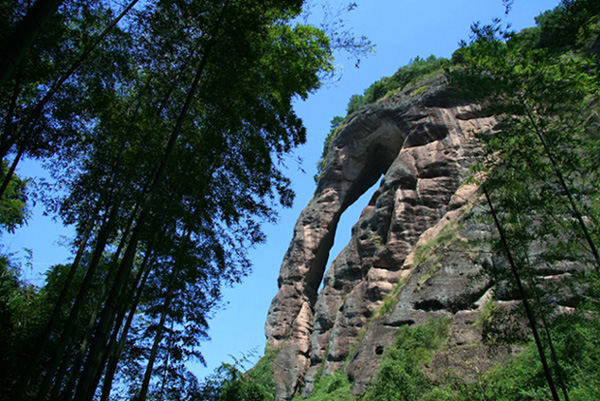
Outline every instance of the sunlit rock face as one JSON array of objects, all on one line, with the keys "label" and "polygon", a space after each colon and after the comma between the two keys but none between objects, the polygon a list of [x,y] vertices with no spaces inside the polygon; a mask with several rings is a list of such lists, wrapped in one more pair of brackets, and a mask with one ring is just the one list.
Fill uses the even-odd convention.
[{"label": "sunlit rock face", "polygon": [[[310,394],[316,374],[327,374],[343,368],[353,378],[356,392],[361,392],[375,373],[384,348],[393,342],[395,329],[404,324],[417,324],[435,316],[447,316],[453,319],[452,340],[458,343],[478,341],[481,336],[472,324],[490,286],[488,280],[479,274],[484,263],[491,263],[485,253],[453,252],[436,255],[429,243],[439,237],[454,244],[487,235],[489,228],[479,223],[459,224],[473,209],[473,202],[478,196],[477,189],[470,185],[462,185],[477,157],[476,132],[492,132],[496,124],[495,118],[481,116],[476,105],[460,103],[442,79],[438,77],[361,109],[350,116],[339,130],[332,144],[314,197],[301,214],[295,227],[292,240],[281,267],[278,293],[272,301],[266,324],[267,344],[281,350],[274,364],[278,399],[288,400],[298,393]],[[351,241],[326,270],[329,253],[341,214],[374,184],[378,188],[353,229]],[[395,290],[397,302],[384,304],[384,300]],[[420,244],[423,252],[414,252]]]}]

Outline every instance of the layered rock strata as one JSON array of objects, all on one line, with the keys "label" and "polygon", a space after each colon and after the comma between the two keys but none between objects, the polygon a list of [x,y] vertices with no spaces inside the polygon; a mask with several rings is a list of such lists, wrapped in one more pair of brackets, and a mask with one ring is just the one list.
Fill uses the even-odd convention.
[{"label": "layered rock strata", "polygon": [[[474,137],[476,132],[492,132],[496,124],[495,118],[479,115],[477,106],[458,102],[442,78],[438,77],[361,109],[346,119],[333,140],[314,197],[301,214],[295,227],[292,241],[281,266],[278,295],[272,301],[266,324],[267,345],[281,350],[275,362],[276,391],[279,399],[288,400],[302,391],[310,393],[317,372],[327,374],[342,368],[353,378],[356,391],[360,393],[376,371],[378,359],[394,337],[393,332],[399,325],[418,323],[434,316],[448,316],[454,320],[452,339],[457,343],[475,341],[480,334],[472,329],[477,309],[486,298],[490,283],[485,279],[474,279],[490,257],[460,252],[454,259],[444,256],[443,264],[430,241],[448,237],[454,242],[468,242],[470,236],[485,235],[487,228],[475,226],[464,232],[452,226],[471,210],[476,189],[462,183],[469,174],[469,167],[475,162],[478,145]],[[353,229],[351,241],[324,273],[340,215],[366,191],[379,182],[378,188]],[[416,258],[429,260],[414,269]],[[394,295],[394,304],[383,302]]]}]

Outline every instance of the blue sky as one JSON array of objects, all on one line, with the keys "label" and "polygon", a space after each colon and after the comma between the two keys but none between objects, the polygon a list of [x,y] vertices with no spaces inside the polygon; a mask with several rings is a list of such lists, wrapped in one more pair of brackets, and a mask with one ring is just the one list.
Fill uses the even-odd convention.
[{"label": "blue sky", "polygon": [[[511,13],[506,18],[501,0],[358,0],[356,9],[345,16],[346,27],[358,35],[366,35],[376,47],[375,51],[361,61],[359,69],[354,68],[354,61],[339,54],[335,61],[342,73],[339,82],[329,82],[306,100],[296,102],[295,109],[303,119],[308,132],[307,143],[296,151],[287,163],[287,171],[297,195],[292,209],[280,210],[280,218],[277,223],[263,226],[268,241],[249,252],[254,266],[252,274],[242,284],[224,291],[225,307],[216,313],[210,324],[211,341],[203,344],[201,350],[208,364],[207,369],[196,363],[192,368],[200,379],[211,372],[222,362],[232,362],[230,355],[238,358],[254,348],[261,355],[265,345],[264,324],[271,300],[277,291],[277,279],[282,259],[291,239],[295,221],[314,193],[315,185],[313,178],[325,138],[329,131],[331,119],[336,116],[344,116],[348,100],[352,94],[362,94],[369,85],[384,76],[388,76],[417,56],[425,58],[432,54],[438,57],[450,57],[461,39],[468,39],[471,22],[489,23],[494,16],[505,18],[517,30],[534,25],[534,16],[559,4],[559,0],[515,0]],[[15,252],[22,262],[26,261],[24,247],[32,250],[31,268],[25,268],[25,277],[36,284],[44,283],[40,273],[49,265],[68,261],[69,254],[61,244],[72,232],[52,220],[51,216],[42,216],[42,207],[37,207],[28,225],[12,235],[4,235],[5,252]],[[352,224],[356,222],[372,191],[355,203],[342,217],[330,259],[334,258],[348,241]],[[30,164],[23,164],[17,173],[22,176],[39,175],[39,168]],[[325,2],[335,9],[342,8],[349,1],[318,1],[313,2],[316,10]]]}]

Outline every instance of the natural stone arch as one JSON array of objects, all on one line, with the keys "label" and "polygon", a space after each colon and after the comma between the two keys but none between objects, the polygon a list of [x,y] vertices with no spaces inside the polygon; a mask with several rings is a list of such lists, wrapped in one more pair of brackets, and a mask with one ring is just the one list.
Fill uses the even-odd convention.
[{"label": "natural stone arch", "polygon": [[271,305],[266,325],[268,345],[279,348],[284,342],[295,346],[285,346],[275,363],[283,368],[281,372],[282,378],[278,382],[278,393],[292,395],[309,365],[309,352],[311,344],[313,314],[319,286],[323,278],[339,221],[344,211],[377,182],[393,162],[399,151],[406,135],[391,116],[388,109],[379,105],[372,105],[356,113],[345,126],[341,128],[333,142],[314,197],[301,214],[295,227],[292,242],[285,255],[278,282],[279,290]]},{"label": "natural stone arch", "polygon": [[[301,214],[294,229],[294,235],[281,267],[278,292],[271,305],[265,328],[268,344],[280,350],[275,362],[277,399],[288,400],[304,386],[309,390],[314,376],[322,362],[326,372],[332,372],[342,367],[361,327],[367,323],[371,312],[404,274],[404,261],[423,232],[437,223],[450,208],[451,199],[473,160],[472,130],[488,129],[493,120],[461,120],[456,117],[472,106],[456,106],[447,87],[435,80],[428,83],[431,87],[417,96],[402,94],[363,108],[350,116],[333,141],[314,197]],[[321,283],[340,217],[349,206],[378,181],[383,173],[384,179],[354,229],[352,241],[333,262],[321,292],[316,294]],[[347,277],[336,277],[339,271]]]}]

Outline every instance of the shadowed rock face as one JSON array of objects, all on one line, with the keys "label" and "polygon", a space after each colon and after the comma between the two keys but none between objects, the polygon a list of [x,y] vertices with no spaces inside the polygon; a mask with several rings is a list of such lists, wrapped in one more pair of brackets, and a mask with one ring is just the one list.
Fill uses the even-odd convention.
[{"label": "shadowed rock face", "polygon": [[[479,116],[476,106],[459,104],[440,77],[429,81],[418,95],[411,94],[410,90],[363,108],[349,117],[333,141],[314,197],[298,218],[290,246],[284,257],[278,282],[280,290],[272,302],[265,327],[268,344],[281,350],[274,364],[278,399],[288,400],[303,389],[309,394],[319,368],[325,374],[344,368],[354,380],[356,392],[360,392],[375,372],[384,347],[392,343],[394,330],[401,325],[418,323],[433,316],[449,316],[455,320],[453,342],[467,342],[477,339],[478,334],[471,329],[478,303],[484,298],[489,285],[486,279],[473,280],[486,258],[459,256],[442,260],[430,255],[436,266],[414,272],[415,247],[433,239],[466,214],[477,189],[459,184],[468,176],[468,169],[475,161],[476,143],[473,132],[491,132],[496,123],[493,118]],[[344,210],[381,179],[379,187],[353,228],[350,242],[325,273],[327,261],[339,219]],[[385,298],[399,282],[398,302],[379,318],[374,319]],[[486,228],[471,226],[468,230],[453,236],[451,241],[468,240],[469,236],[485,235]],[[322,281],[323,289],[317,292]]]}]

